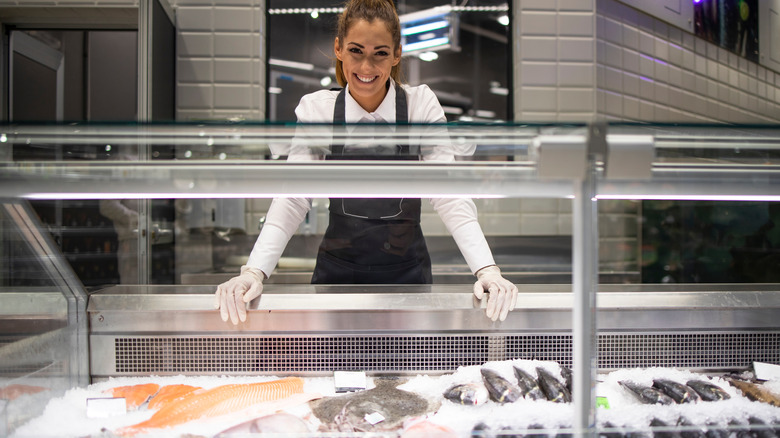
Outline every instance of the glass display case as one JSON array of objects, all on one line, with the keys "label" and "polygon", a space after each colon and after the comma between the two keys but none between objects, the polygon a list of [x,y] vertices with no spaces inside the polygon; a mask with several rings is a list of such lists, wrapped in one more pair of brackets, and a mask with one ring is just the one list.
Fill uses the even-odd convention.
[{"label": "glass display case", "polygon": [[[335,370],[361,370],[375,376],[441,374],[500,360],[551,361],[572,369],[572,401],[563,414],[569,424],[512,424],[515,429],[594,435],[633,427],[613,424],[621,408],[606,412],[598,400],[597,383],[624,369],[683,369],[720,375],[747,370],[753,362],[780,363],[780,294],[771,274],[777,271],[776,205],[780,198],[780,129],[773,126],[707,126],[607,124],[550,124],[346,126],[232,123],[183,124],[9,124],[0,128],[3,216],[0,372],[2,387],[27,391],[21,397],[2,397],[0,430],[10,434],[68,389],[122,377],[165,376],[329,375]],[[472,271],[431,206],[423,202],[421,222],[432,258],[433,285],[310,285],[311,267],[328,220],[329,201],[357,199],[473,199],[496,262],[521,291],[517,307],[504,322],[485,318],[485,303],[472,296]],[[264,213],[273,198],[306,199],[310,208],[271,276],[262,297],[250,304],[248,321],[236,326],[221,320],[213,306],[214,287],[239,271],[264,223]],[[722,428],[770,430],[780,414],[771,408],[753,416],[770,425],[717,424]],[[109,203],[134,212],[132,221],[108,218]],[[704,273],[728,269],[736,273],[690,284]],[[664,426],[647,423],[639,431],[664,432]],[[672,431],[685,430],[686,424],[671,424]]]}]

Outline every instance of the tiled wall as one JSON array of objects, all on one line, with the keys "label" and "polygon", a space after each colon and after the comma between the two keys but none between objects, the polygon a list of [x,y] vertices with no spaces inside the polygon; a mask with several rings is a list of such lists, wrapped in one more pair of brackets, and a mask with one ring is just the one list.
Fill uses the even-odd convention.
[{"label": "tiled wall", "polygon": [[614,0],[597,0],[597,45],[598,113],[612,120],[640,120],[644,121],[765,123],[780,121],[780,74],[751,62],[713,44]]},{"label": "tiled wall", "polygon": [[227,119],[244,120],[261,120],[265,118],[265,0],[172,0],[171,4],[176,9],[177,31],[177,120]]},{"label": "tiled wall", "polygon": [[515,121],[570,121],[591,120],[596,112],[596,70],[595,66],[596,48],[594,40],[595,28],[595,5],[593,0],[513,0],[514,21],[513,34],[515,72],[514,95]]}]

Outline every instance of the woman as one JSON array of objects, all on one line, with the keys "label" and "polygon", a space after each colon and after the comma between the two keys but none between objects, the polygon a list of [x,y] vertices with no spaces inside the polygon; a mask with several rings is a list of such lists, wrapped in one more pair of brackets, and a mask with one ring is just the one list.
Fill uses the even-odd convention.
[{"label": "woman", "polygon": [[[425,85],[412,87],[400,84],[401,36],[399,19],[392,0],[349,0],[339,20],[334,46],[337,80],[343,89],[339,91],[323,90],[304,96],[295,110],[300,123],[441,123],[446,121],[442,108],[432,91]],[[312,282],[328,284],[400,284],[431,283],[431,262],[420,227],[420,199],[337,199],[331,198],[329,207],[330,211],[329,225],[319,250]],[[246,319],[246,303],[262,294],[262,283],[273,271],[287,243],[311,207],[308,199],[278,198],[272,202],[262,231],[240,275],[218,286],[215,296],[215,307],[219,308],[224,322],[229,318],[235,324]],[[489,292],[486,315],[493,320],[503,320],[516,305],[517,287],[500,275],[477,219],[476,207],[470,199],[432,199],[431,203],[444,222],[477,279],[473,292],[480,300],[485,291]],[[394,149],[371,152],[371,159],[419,159],[406,145]],[[347,146],[332,146],[328,158],[347,159],[365,157],[365,149],[358,156]],[[453,156],[435,149],[421,152],[423,161],[453,161]],[[288,160],[317,160],[310,151],[297,153],[291,151]]]}]

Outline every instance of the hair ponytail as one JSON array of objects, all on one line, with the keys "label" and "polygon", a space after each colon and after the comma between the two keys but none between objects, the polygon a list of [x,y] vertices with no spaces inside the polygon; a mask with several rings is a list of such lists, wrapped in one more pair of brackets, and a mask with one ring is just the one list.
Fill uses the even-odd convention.
[{"label": "hair ponytail", "polygon": [[[343,47],[345,37],[349,29],[355,21],[362,20],[370,22],[376,20],[380,20],[385,24],[393,39],[393,49],[394,53],[401,48],[401,35],[400,22],[395,5],[393,0],[348,0],[344,6],[344,10],[339,18],[337,26],[336,36],[339,40],[340,47]],[[342,62],[336,58],[336,79],[340,86],[344,87],[347,83],[343,70]],[[401,62],[392,67],[390,77],[398,83],[401,83]]]}]

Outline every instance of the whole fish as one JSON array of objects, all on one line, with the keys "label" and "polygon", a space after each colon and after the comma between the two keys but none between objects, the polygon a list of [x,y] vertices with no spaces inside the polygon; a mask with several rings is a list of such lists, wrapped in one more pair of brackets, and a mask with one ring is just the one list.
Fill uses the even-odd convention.
[{"label": "whole fish", "polygon": [[571,402],[571,394],[566,387],[546,370],[540,367],[536,367],[539,385],[546,397],[549,401],[565,403]]},{"label": "whole fish", "polygon": [[499,403],[511,403],[523,397],[519,388],[493,370],[482,368],[481,371],[482,377],[491,399]]},{"label": "whole fish", "polygon": [[267,433],[289,434],[296,433],[307,433],[311,431],[303,420],[291,414],[281,412],[264,416],[251,420],[230,428],[219,433],[216,437],[246,436],[250,434]]},{"label": "whole fish", "polygon": [[731,432],[729,436],[739,438],[753,438],[753,435],[750,430],[748,426],[736,420],[731,420],[728,424]]},{"label": "whole fish", "polygon": [[691,388],[705,401],[717,401],[730,399],[730,395],[717,385],[700,379],[693,379],[686,382],[686,385]]},{"label": "whole fish", "polygon": [[680,428],[680,435],[684,438],[706,438],[705,429],[696,425],[688,419],[684,417],[680,417],[677,424]]},{"label": "whole fish", "polygon": [[728,430],[724,427],[714,422],[707,422],[705,429],[705,436],[708,438],[728,438],[729,434]]},{"label": "whole fish", "polygon": [[483,385],[475,383],[466,383],[464,384],[457,384],[446,390],[443,394],[445,398],[456,403],[464,405],[477,405],[487,401],[489,395],[487,390]]},{"label": "whole fish", "polygon": [[693,403],[701,400],[700,396],[692,389],[680,383],[667,379],[653,379],[653,387],[659,390],[673,399],[677,403]]},{"label": "whole fish", "polygon": [[532,399],[533,400],[546,399],[546,397],[539,386],[539,383],[529,374],[520,368],[514,367],[514,372],[518,382],[519,387],[523,397]]},{"label": "whole fish", "polygon": [[472,429],[470,433],[470,438],[494,438],[494,434],[492,432],[491,428],[487,424],[483,422],[478,422]]},{"label": "whole fish", "polygon": [[175,426],[197,419],[213,417],[244,409],[254,404],[272,400],[282,399],[289,396],[303,392],[303,380],[297,377],[289,377],[272,381],[246,384],[232,384],[219,386],[214,388],[195,392],[182,399],[171,402],[165,405],[157,411],[147,420],[121,429],[116,432],[120,435],[132,435],[152,429]]},{"label": "whole fish", "polygon": [[733,379],[728,379],[728,382],[733,386],[740,390],[747,398],[753,401],[757,401],[767,403],[774,406],[780,407],[780,397],[768,391],[760,385],[741,380]]},{"label": "whole fish", "polygon": [[748,417],[748,422],[751,426],[751,431],[753,435],[757,438],[777,438],[778,436],[776,432],[765,422],[759,418],[753,416]]},{"label": "whole fish", "polygon": [[681,438],[681,435],[672,427],[666,423],[659,419],[653,418],[650,423],[650,425],[653,429],[653,434],[654,438]]},{"label": "whole fish", "polygon": [[655,404],[670,405],[675,403],[673,399],[655,388],[639,385],[629,381],[619,381],[618,383],[625,388],[641,402],[645,404]]},{"label": "whole fish", "polygon": [[[398,389],[397,386],[405,383],[405,379],[393,378],[376,378],[374,388],[337,396],[324,398],[310,403],[312,413],[322,422],[321,431],[338,432],[370,432],[396,430],[408,420],[438,410],[440,405],[439,400],[432,400],[410,391]],[[365,418],[367,414],[379,413],[385,419],[374,423]]]},{"label": "whole fish", "polygon": [[620,438],[624,435],[620,431],[616,426],[609,422],[605,422],[600,429],[598,435],[599,438]]},{"label": "whole fish", "polygon": [[570,393],[572,393],[573,381],[573,373],[571,369],[565,366],[561,365],[560,367],[560,371],[565,383],[566,388],[568,389]]}]

